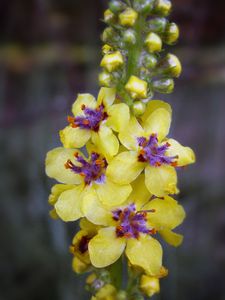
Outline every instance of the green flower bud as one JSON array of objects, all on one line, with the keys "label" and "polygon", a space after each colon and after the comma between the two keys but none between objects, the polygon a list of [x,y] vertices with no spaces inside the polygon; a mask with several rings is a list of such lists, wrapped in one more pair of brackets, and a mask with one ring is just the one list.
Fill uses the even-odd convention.
[{"label": "green flower bud", "polygon": [[116,299],[119,300],[127,300],[127,293],[124,291],[119,291],[117,294],[117,295]]},{"label": "green flower bud", "polygon": [[131,29],[128,29],[124,31],[123,36],[123,41],[127,44],[134,45],[136,42],[136,36],[135,31]]},{"label": "green flower bud", "polygon": [[113,86],[112,85],[112,75],[106,71],[104,71],[100,73],[99,76],[99,82],[100,86],[109,87]]},{"label": "green flower bud", "polygon": [[172,6],[171,1],[169,0],[156,0],[155,2],[154,9],[154,13],[161,16],[166,16],[170,13]]},{"label": "green flower bud", "polygon": [[103,32],[102,37],[102,41],[105,43],[112,41],[114,39],[115,35],[116,34],[114,29],[111,27],[107,27]]},{"label": "green flower bud", "polygon": [[152,53],[161,51],[162,47],[162,41],[160,37],[156,34],[152,32],[148,34],[145,41],[145,45],[146,45],[149,52]]},{"label": "green flower bud", "polygon": [[174,80],[169,78],[167,79],[162,79],[154,81],[153,81],[152,85],[155,91],[161,93],[165,94],[169,94],[173,92],[174,88]]},{"label": "green flower bud", "polygon": [[166,29],[166,27],[168,23],[167,19],[166,19],[162,17],[163,18],[157,18],[151,19],[148,23],[148,27],[150,31],[157,33],[163,33]]},{"label": "green flower bud", "polygon": [[143,62],[145,67],[149,69],[154,69],[157,64],[158,61],[155,55],[151,54],[147,54],[144,58],[144,61]]},{"label": "green flower bud", "polygon": [[179,36],[179,30],[178,26],[174,23],[171,23],[167,25],[164,38],[164,42],[168,44],[168,45],[172,45],[173,44],[178,40]]},{"label": "green flower bud", "polygon": [[149,14],[153,8],[154,0],[134,0],[134,9],[139,12],[145,14]]},{"label": "green flower bud", "polygon": [[113,23],[111,22],[115,21],[115,16],[113,12],[108,9],[104,12],[104,21],[107,23]]},{"label": "green flower bud", "polygon": [[141,116],[143,113],[144,115],[144,113],[146,109],[146,104],[140,101],[135,101],[132,105],[132,110],[135,116]]},{"label": "green flower bud", "polygon": [[112,0],[114,1],[110,1],[109,5],[109,9],[115,14],[116,14],[123,10],[125,6],[124,3],[120,2],[122,1]]},{"label": "green flower bud", "polygon": [[127,9],[123,11],[123,12],[119,14],[119,21],[120,25],[124,26],[128,26],[130,27],[134,26],[135,23],[137,19],[138,15],[136,11],[131,8],[127,8]]},{"label": "green flower bud", "polygon": [[179,60],[175,55],[171,54],[167,54],[167,56],[160,61],[158,65],[158,71],[164,75],[166,75],[174,77],[179,77],[181,73],[182,69],[182,68],[181,64]]}]

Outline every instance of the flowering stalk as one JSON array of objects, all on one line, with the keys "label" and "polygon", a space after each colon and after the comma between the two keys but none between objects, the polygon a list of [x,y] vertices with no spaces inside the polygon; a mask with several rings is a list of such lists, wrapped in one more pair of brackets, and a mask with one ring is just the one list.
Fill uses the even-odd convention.
[{"label": "flowering stalk", "polygon": [[[80,221],[80,230],[75,234],[70,250],[74,257],[72,265],[76,273],[89,272],[86,283],[88,291],[92,294],[92,300],[130,300],[153,296],[160,291],[159,279],[169,274],[163,263],[163,250],[158,240],[159,235],[169,244],[176,247],[182,243],[183,236],[172,231],[183,222],[185,215],[183,207],[173,198],[179,191],[177,185],[177,169],[195,162],[195,155],[191,148],[182,146],[178,141],[168,137],[172,114],[171,106],[164,101],[152,99],[155,92],[166,94],[172,92],[174,87],[174,78],[179,77],[181,70],[181,65],[176,55],[165,53],[163,45],[172,45],[178,40],[179,30],[176,24],[168,21],[167,17],[171,9],[171,2],[167,0],[112,0],[104,14],[104,19],[107,26],[103,33],[103,57],[100,64],[102,68],[99,78],[101,87],[97,100],[91,94],[79,94],[72,107],[72,116],[68,116],[68,124],[60,133],[61,147],[49,151],[46,158],[46,174],[61,183],[53,186],[49,201],[53,207],[50,213],[53,218],[59,218],[66,222]],[[128,283],[122,280],[122,273],[127,273]],[[87,155],[79,149],[85,147]]]}]

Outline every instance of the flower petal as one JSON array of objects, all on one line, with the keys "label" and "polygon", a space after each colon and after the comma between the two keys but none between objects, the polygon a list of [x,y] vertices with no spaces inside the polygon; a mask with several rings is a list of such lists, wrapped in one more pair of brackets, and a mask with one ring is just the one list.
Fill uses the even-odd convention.
[{"label": "flower petal", "polygon": [[109,116],[107,120],[107,125],[111,127],[114,131],[119,132],[128,126],[128,124],[130,117],[129,106],[123,103],[119,103],[121,104],[115,104],[111,106],[107,109],[107,112]]},{"label": "flower petal", "polygon": [[145,130],[148,135],[154,134],[158,134],[157,135],[159,142],[163,140],[167,135],[169,132],[171,121],[171,113],[167,112],[169,111],[163,108],[159,108],[152,112],[143,124],[143,126]]},{"label": "flower petal", "polygon": [[169,156],[174,156],[178,155],[178,158],[177,161],[179,167],[194,163],[195,161],[195,155],[192,149],[191,148],[182,146],[182,145],[175,140],[173,139],[168,139],[167,141],[170,145],[170,146],[166,152],[166,155]]},{"label": "flower petal", "polygon": [[137,138],[142,136],[144,135],[144,131],[143,129],[135,117],[131,117],[127,127],[123,128],[125,129],[119,133],[119,138],[121,142],[127,149],[132,150],[137,150],[138,146]]},{"label": "flower petal", "polygon": [[93,142],[98,148],[106,158],[111,157],[117,154],[119,149],[119,142],[117,138],[113,133],[111,129],[104,125],[101,125],[98,133],[93,132],[92,134],[92,138]]},{"label": "flower petal", "polygon": [[109,228],[104,228],[99,230],[98,234],[93,238],[90,241],[88,245],[89,253],[91,262],[93,266],[99,268],[103,268],[114,263],[116,261],[117,261],[123,252],[126,245],[125,239],[116,237],[115,228],[116,227],[107,227]]},{"label": "flower petal", "polygon": [[141,210],[146,203],[148,202],[151,197],[151,193],[149,191],[146,187],[144,180],[144,174],[142,174],[138,176],[138,178],[134,181],[133,181],[131,185],[132,187],[132,192],[129,197],[128,199],[129,203],[135,203],[136,207],[137,210]]},{"label": "flower petal", "polygon": [[97,102],[98,105],[101,105],[102,103],[106,106],[105,107],[111,106],[115,100],[116,94],[116,90],[114,88],[110,88],[102,87],[99,92]]},{"label": "flower petal", "polygon": [[183,241],[183,235],[175,233],[168,229],[163,229],[165,230],[159,231],[160,234],[167,243],[175,247],[178,247]]},{"label": "flower petal", "polygon": [[144,169],[145,165],[144,163],[138,161],[137,156],[137,152],[133,151],[127,151],[119,154],[111,161],[107,168],[106,175],[113,181],[120,184],[127,184],[135,180],[142,171]]},{"label": "flower petal", "polygon": [[107,210],[103,206],[99,201],[97,194],[94,188],[90,188],[88,192],[85,193],[82,203],[82,211],[86,218],[93,223],[99,225],[110,226],[114,224],[111,211]]},{"label": "flower petal", "polygon": [[72,171],[65,168],[65,163],[66,163],[68,159],[73,160],[74,158],[74,154],[75,150],[77,153],[77,150],[73,149],[65,149],[61,147],[52,150],[47,153],[46,160],[46,174],[51,178],[53,178],[62,183],[71,184],[78,184],[82,182],[82,180],[81,176],[72,172]]},{"label": "flower petal", "polygon": [[70,126],[68,126],[59,132],[61,142],[65,148],[79,148],[83,147],[90,138],[91,136],[91,131],[89,130],[77,128],[74,128]]},{"label": "flower petal", "polygon": [[152,100],[147,104],[145,112],[142,116],[141,118],[144,123],[152,113],[156,110],[160,108],[162,108],[166,110],[171,114],[172,114],[172,110],[170,105],[166,102],[159,100]]},{"label": "flower petal", "polygon": [[126,254],[131,264],[143,268],[148,275],[154,276],[158,275],[162,266],[162,248],[159,242],[149,236],[145,235],[141,235],[139,239],[129,239],[127,243],[126,252]]},{"label": "flower petal", "polygon": [[84,188],[83,184],[82,186],[78,186],[75,188],[71,190],[66,191],[61,194],[56,204],[55,203],[55,208],[58,215],[62,220],[66,222],[70,221],[74,221],[84,216],[83,215],[83,214],[80,207],[82,199],[82,193]]},{"label": "flower petal", "polygon": [[111,207],[119,205],[126,201],[132,190],[131,186],[129,184],[125,185],[121,185],[113,183],[112,181],[107,178],[106,177],[106,182],[103,184],[95,185],[95,188],[100,201],[103,205],[107,207]]},{"label": "flower petal", "polygon": [[177,176],[175,168],[171,166],[165,165],[158,167],[149,166],[149,165],[145,168],[145,183],[149,191],[154,195],[161,197],[165,196],[167,194],[175,194],[177,191],[176,185],[177,183]]},{"label": "flower petal", "polygon": [[167,228],[169,229],[173,229],[182,223],[185,217],[185,212],[182,206],[178,204],[178,202],[172,198],[166,195],[164,199],[154,199],[149,202],[145,207],[144,205],[144,210],[155,210],[155,212],[148,215],[150,225],[157,229],[158,230],[162,230]]},{"label": "flower petal", "polygon": [[74,187],[74,185],[60,184],[56,184],[52,187],[51,192],[51,193],[49,197],[48,202],[50,205],[54,205],[57,202],[58,198],[62,192],[67,191],[65,190],[73,189]]},{"label": "flower petal", "polygon": [[97,107],[97,103],[95,97],[90,94],[78,94],[78,96],[74,103],[72,107],[72,111],[74,115],[75,116],[79,116],[84,115],[84,113],[82,107],[85,106],[89,108],[95,109]]}]

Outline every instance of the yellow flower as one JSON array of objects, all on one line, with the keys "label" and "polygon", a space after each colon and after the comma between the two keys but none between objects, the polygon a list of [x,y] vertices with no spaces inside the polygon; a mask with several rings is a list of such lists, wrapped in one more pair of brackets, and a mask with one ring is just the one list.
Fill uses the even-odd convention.
[{"label": "yellow flower", "polygon": [[70,125],[60,131],[60,138],[65,148],[81,148],[91,139],[105,156],[113,156],[117,154],[119,147],[119,143],[117,138],[113,131],[120,132],[128,123],[130,117],[129,114],[129,108],[125,103],[113,104],[115,100],[115,90],[110,88],[101,88],[96,102],[95,98],[89,94],[80,94],[73,105],[72,110],[74,117],[67,117]]},{"label": "yellow flower", "polygon": [[132,117],[128,125],[123,131],[119,133],[119,138],[122,144],[129,150],[118,154],[111,162],[106,173],[115,183],[126,184],[131,182],[136,179],[144,169],[145,175],[145,183],[150,192],[154,195],[161,197],[168,194],[174,194],[178,192],[177,185],[177,180],[176,167],[182,167],[195,162],[195,155],[191,148],[183,146],[173,139],[166,138],[169,131],[171,120],[171,110],[170,105],[165,102],[156,100],[152,100],[147,106],[146,111],[142,117],[141,123],[139,123],[135,117]]},{"label": "yellow flower", "polygon": [[[103,224],[107,227],[99,229],[98,234],[91,239],[88,245],[90,260],[94,267],[101,268],[105,267],[116,262],[124,251],[131,264],[135,266],[140,267],[145,271],[147,275],[154,276],[161,276],[162,266],[162,249],[160,244],[153,236],[157,232],[169,243],[174,246],[178,246],[182,240],[182,236],[171,231],[180,224],[181,224],[185,216],[184,210],[175,200],[168,196],[162,199],[157,198],[150,201],[146,200],[151,196],[149,192],[146,188],[143,182],[143,178],[138,178],[133,185],[133,190],[126,204],[116,207],[111,210],[111,215],[108,214],[108,227],[106,223]],[[99,224],[102,216],[105,212],[99,212],[91,221]]]},{"label": "yellow flower", "polygon": [[[94,151],[92,146],[87,149],[90,150],[88,159],[84,157],[82,153],[75,149],[56,148],[49,152],[48,152],[46,160],[46,172],[48,176],[66,185],[56,185],[55,188],[58,193],[56,198],[53,202],[58,216],[65,221],[74,221],[84,216],[86,211],[86,206],[90,207],[94,202],[98,202],[98,207],[93,207],[93,215],[95,210],[101,210],[103,206],[110,207],[118,205],[126,201],[132,190],[130,184],[116,184],[111,181],[110,176],[106,176],[106,171],[111,162],[106,160],[106,158]],[[103,222],[107,215],[100,221]]]}]

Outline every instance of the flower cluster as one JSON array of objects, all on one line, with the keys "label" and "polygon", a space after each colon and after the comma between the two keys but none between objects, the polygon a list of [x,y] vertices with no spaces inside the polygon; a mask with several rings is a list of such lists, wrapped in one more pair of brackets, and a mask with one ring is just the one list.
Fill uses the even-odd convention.
[{"label": "flower cluster", "polygon": [[[173,44],[178,37],[178,29],[174,23],[169,23],[165,18],[170,9],[170,1],[161,0],[155,1],[140,0],[132,2],[110,1],[110,8],[105,13],[105,22],[109,25],[103,33],[103,39],[108,43],[103,47],[104,55],[101,64],[104,70],[100,75],[101,83],[107,83],[100,91],[96,100],[91,94],[79,94],[72,107],[72,113],[68,118],[68,124],[60,133],[61,147],[49,151],[46,158],[46,174],[60,183],[53,186],[49,200],[52,207],[51,216],[67,222],[80,220],[80,230],[74,237],[70,250],[73,255],[73,268],[76,273],[91,272],[87,280],[87,288],[93,295],[92,299],[104,300],[111,299],[141,299],[142,295],[151,296],[159,291],[159,279],[167,275],[167,271],[162,264],[163,250],[159,241],[160,237],[173,246],[179,246],[184,238],[173,230],[182,223],[185,217],[184,208],[173,198],[179,191],[177,185],[177,169],[194,163],[196,157],[191,149],[182,145],[174,139],[168,137],[172,116],[172,109],[168,103],[158,100],[148,100],[156,85],[155,76],[162,76],[164,81],[171,80],[168,76],[178,76],[181,68],[178,59],[170,54],[161,60],[159,53],[162,49],[162,42]],[[130,288],[123,292],[117,281],[119,264],[127,262],[130,276],[135,278]]]}]

